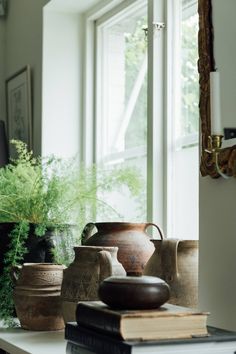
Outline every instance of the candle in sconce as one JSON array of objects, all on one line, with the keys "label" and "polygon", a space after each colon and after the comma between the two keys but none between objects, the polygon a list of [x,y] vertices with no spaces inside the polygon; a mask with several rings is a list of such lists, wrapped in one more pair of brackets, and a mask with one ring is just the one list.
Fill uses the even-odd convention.
[{"label": "candle in sconce", "polygon": [[220,92],[220,73],[217,71],[213,71],[215,72],[210,72],[210,96],[211,116],[211,134],[214,135],[222,135],[221,116]]}]

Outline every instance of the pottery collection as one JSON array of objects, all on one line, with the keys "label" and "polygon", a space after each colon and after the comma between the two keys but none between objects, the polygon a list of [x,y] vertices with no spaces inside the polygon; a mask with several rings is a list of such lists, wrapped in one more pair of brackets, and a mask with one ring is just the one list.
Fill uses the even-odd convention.
[{"label": "pottery collection", "polygon": [[[88,223],[85,227],[82,233],[82,245],[99,246],[118,246],[118,259],[122,264],[128,274],[142,274],[145,266],[150,257],[154,251],[154,245],[150,242],[150,238],[146,232],[147,226],[153,226],[157,228],[162,240],[163,236],[161,230],[156,224],[150,223],[138,223],[116,222],[106,222],[100,223]],[[94,228],[98,229],[96,233],[92,235]]]},{"label": "pottery collection", "polygon": [[[198,241],[192,240],[184,240],[164,238],[160,229],[157,225],[150,223],[136,223],[109,222],[105,223],[90,223],[85,226],[82,234],[83,244],[74,248],[75,257],[73,262],[68,267],[47,263],[25,263],[13,275],[16,282],[13,295],[17,316],[23,329],[35,330],[58,330],[64,328],[64,324],[69,321],[75,321],[76,306],[79,301],[87,301],[100,300],[112,307],[123,309],[150,309],[159,307],[166,302],[187,307],[197,307],[198,293]],[[145,229],[151,225],[155,226],[159,231],[160,239],[150,239]],[[96,226],[97,232],[91,233]]]}]

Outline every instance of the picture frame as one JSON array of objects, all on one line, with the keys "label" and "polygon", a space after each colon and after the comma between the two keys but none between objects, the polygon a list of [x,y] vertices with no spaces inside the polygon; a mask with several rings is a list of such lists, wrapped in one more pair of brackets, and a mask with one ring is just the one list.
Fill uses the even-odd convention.
[{"label": "picture frame", "polygon": [[[11,76],[6,80],[6,99],[7,121],[7,130],[8,140],[15,139],[20,140],[27,144],[28,148],[32,150],[32,113],[31,90],[31,79],[30,66],[28,65],[23,68]],[[10,155],[11,157],[14,153],[10,144],[9,147]]]}]

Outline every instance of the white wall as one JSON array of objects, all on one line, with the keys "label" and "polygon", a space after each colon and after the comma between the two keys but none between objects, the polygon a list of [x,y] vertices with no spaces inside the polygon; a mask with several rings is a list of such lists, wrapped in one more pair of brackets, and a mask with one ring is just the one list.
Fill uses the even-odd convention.
[{"label": "white wall", "polygon": [[35,153],[39,155],[41,148],[41,105],[42,61],[42,7],[50,0],[9,0],[8,15],[6,21],[6,46],[5,55],[6,61],[5,72],[5,76],[9,77],[27,64],[31,65],[33,83],[32,87],[33,99],[33,148]]},{"label": "white wall", "polygon": [[44,8],[43,59],[43,104],[42,127],[42,155],[47,155],[54,154],[63,157],[69,157],[74,155],[79,152],[79,118],[82,112],[81,102],[83,97],[81,88],[82,80],[82,52],[81,48],[83,40],[83,35],[82,18],[79,14],[63,13],[51,11]]},{"label": "white wall", "polygon": [[[214,180],[208,177],[200,177],[200,277],[200,307],[211,312],[209,322],[213,325],[230,329],[236,330],[236,278],[235,274],[236,268],[236,210],[235,206],[236,196],[236,180],[233,178],[229,180],[218,179]],[[222,118],[224,128],[228,126],[236,127],[236,67],[236,27],[235,22],[236,4],[235,0],[212,0],[213,6],[213,17],[215,36],[215,55],[216,65],[220,72],[221,78]]]},{"label": "white wall", "polygon": [[198,203],[198,199],[199,189],[197,184],[193,189],[193,181],[197,181],[199,176],[198,161],[198,145],[190,148],[175,151],[173,157],[173,181],[171,201],[169,208],[172,212],[173,220],[171,219],[173,224],[171,228],[172,234],[168,234],[168,237],[173,237],[185,239],[198,239],[199,235],[198,222],[199,218]]}]

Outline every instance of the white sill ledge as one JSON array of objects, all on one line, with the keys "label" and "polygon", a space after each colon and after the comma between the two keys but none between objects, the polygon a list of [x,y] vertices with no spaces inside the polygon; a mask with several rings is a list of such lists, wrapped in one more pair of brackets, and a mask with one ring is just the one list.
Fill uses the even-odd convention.
[{"label": "white sill ledge", "polygon": [[40,331],[30,331],[24,330],[20,328],[0,328],[0,348],[10,354],[48,354],[52,353],[61,354],[66,354],[66,342],[64,338],[64,330],[58,331],[52,331],[48,332]]}]

